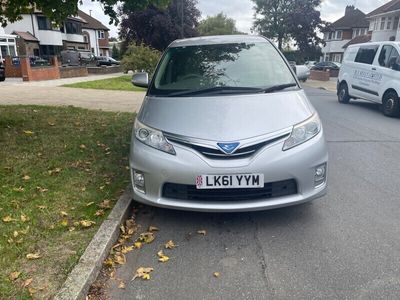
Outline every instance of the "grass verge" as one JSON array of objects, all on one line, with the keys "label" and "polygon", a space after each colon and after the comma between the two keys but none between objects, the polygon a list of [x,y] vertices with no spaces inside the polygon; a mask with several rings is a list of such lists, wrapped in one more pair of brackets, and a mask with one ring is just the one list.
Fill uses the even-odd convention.
[{"label": "grass verge", "polygon": [[133,86],[131,82],[131,75],[125,75],[123,76],[106,79],[90,81],[76,83],[63,85],[65,87],[79,88],[92,89],[113,90],[134,91],[140,91],[144,92],[145,89]]},{"label": "grass verge", "polygon": [[0,281],[0,299],[10,299],[51,298],[60,287],[102,222],[129,181],[128,158],[130,135],[134,115],[129,113],[117,113],[94,111],[70,107],[16,106],[0,106]]}]

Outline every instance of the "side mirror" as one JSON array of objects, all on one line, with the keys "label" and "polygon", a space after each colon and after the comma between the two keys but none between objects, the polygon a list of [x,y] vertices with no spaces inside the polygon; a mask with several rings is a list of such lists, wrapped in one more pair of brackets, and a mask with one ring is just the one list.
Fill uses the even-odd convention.
[{"label": "side mirror", "polygon": [[134,86],[143,87],[143,88],[147,88],[149,84],[149,78],[148,73],[144,72],[140,72],[142,73],[137,73],[132,76],[132,80],[131,81]]}]

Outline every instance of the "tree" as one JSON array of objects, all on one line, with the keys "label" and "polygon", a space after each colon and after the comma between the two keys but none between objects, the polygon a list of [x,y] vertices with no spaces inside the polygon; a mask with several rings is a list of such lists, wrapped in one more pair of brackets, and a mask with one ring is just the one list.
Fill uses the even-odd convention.
[{"label": "tree", "polygon": [[214,16],[209,16],[205,19],[200,22],[198,28],[197,28],[199,33],[204,36],[215,35],[227,35],[241,33],[237,29],[235,20],[227,17],[222,12]]},{"label": "tree", "polygon": [[120,58],[120,52],[116,45],[117,44],[113,44],[112,51],[112,56],[111,54],[112,58],[113,58],[117,60],[121,59]]},{"label": "tree", "polygon": [[122,6],[121,13],[122,17],[120,33],[120,38],[125,41],[125,46],[122,46],[122,52],[127,44],[134,42],[143,43],[161,51],[165,49],[170,43],[176,39],[184,37],[192,37],[198,35],[196,28],[200,17],[200,11],[196,8],[197,0],[173,0],[165,10],[150,4],[146,10],[127,13],[123,13],[127,10]]},{"label": "tree", "polygon": [[158,62],[160,58],[161,54],[160,52],[148,46],[141,44],[136,45],[134,42],[128,48],[121,62],[122,65],[125,72],[132,70],[135,71],[145,71],[151,74],[153,73]]},{"label": "tree", "polygon": [[[10,22],[14,22],[20,19],[22,14],[27,13],[33,13],[36,11],[40,11],[52,21],[59,23],[63,21],[69,16],[77,14],[78,9],[78,5],[83,3],[83,0],[5,0],[0,0],[0,23],[4,26]],[[158,7],[166,7],[170,0],[123,0],[123,6],[126,11],[136,11],[144,9],[150,5],[154,5]],[[117,0],[91,0],[98,2],[102,5],[105,14],[110,17],[110,24],[119,24],[118,15],[115,6],[120,2]]]},{"label": "tree", "polygon": [[313,48],[322,42],[317,33],[317,29],[321,29],[326,25],[321,19],[320,13],[317,9],[322,0],[252,0],[256,5],[256,17],[253,28],[261,34],[269,38],[277,40],[279,49],[282,49],[284,40],[294,40],[300,50],[305,50]]}]

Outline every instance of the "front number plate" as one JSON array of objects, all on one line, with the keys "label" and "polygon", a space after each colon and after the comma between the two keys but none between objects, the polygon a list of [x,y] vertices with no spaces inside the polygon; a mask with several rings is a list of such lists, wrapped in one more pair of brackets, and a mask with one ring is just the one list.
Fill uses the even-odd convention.
[{"label": "front number plate", "polygon": [[196,189],[224,189],[247,188],[260,188],[264,187],[264,174],[235,174],[233,175],[201,175],[197,176],[196,181]]}]

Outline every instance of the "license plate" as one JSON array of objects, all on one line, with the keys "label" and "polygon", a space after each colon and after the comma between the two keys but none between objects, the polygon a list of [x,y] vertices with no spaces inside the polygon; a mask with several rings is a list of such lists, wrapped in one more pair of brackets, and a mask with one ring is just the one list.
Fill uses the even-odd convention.
[{"label": "license plate", "polygon": [[197,176],[196,181],[196,189],[224,189],[247,188],[260,188],[264,187],[264,174],[234,174],[232,175],[201,175]]}]

